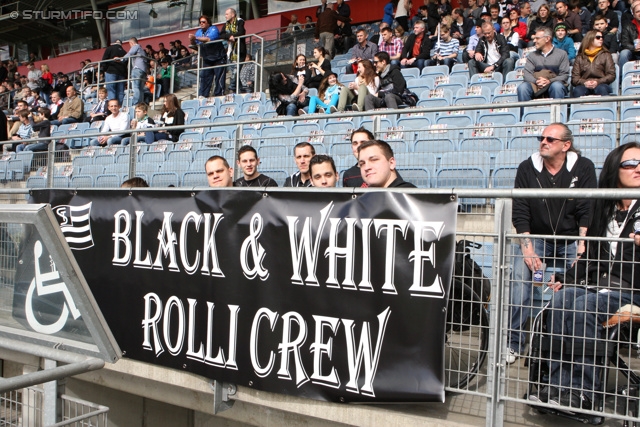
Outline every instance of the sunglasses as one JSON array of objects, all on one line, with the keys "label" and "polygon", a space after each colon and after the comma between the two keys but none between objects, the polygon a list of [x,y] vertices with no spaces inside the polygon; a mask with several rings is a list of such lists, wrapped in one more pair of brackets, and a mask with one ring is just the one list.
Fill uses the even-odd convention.
[{"label": "sunglasses", "polygon": [[621,162],[619,166],[621,169],[630,170],[636,169],[639,164],[640,166],[640,160],[635,159],[632,159]]},{"label": "sunglasses", "polygon": [[596,34],[595,39],[599,40],[603,39],[603,36],[601,35],[597,35]]},{"label": "sunglasses", "polygon": [[200,23],[207,23],[207,21],[202,20],[200,21],[198,22]]},{"label": "sunglasses", "polygon": [[375,65],[378,64],[379,61],[373,61],[371,62]]},{"label": "sunglasses", "polygon": [[558,141],[562,141],[562,139],[558,138],[551,137],[547,136],[536,136],[537,140],[541,143],[545,141],[545,140],[552,144]]}]

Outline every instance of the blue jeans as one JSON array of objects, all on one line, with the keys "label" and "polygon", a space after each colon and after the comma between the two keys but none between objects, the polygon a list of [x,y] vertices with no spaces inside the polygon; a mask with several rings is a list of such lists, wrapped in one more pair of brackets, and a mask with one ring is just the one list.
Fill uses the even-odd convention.
[{"label": "blue jeans", "polygon": [[51,124],[54,125],[58,126],[62,124],[69,124],[78,122],[78,119],[72,117],[68,117],[61,120],[57,120],[51,121]]},{"label": "blue jeans", "polygon": [[42,142],[40,143],[36,143],[27,145],[24,149],[24,151],[31,151],[36,152],[47,151],[48,149],[49,143],[47,142]]},{"label": "blue jeans", "polygon": [[[547,92],[548,96],[553,99],[561,99],[566,96],[568,91],[566,86],[562,83],[557,81],[551,83]],[[517,87],[517,93],[519,101],[528,101],[532,100],[534,95],[534,91],[532,85],[526,82],[524,82]]]},{"label": "blue jeans", "polygon": [[587,95],[594,95],[608,96],[610,91],[610,86],[607,84],[598,84],[595,89],[588,89],[583,85],[579,85],[573,88],[573,97],[581,97]]},{"label": "blue jeans", "polygon": [[296,103],[288,103],[286,107],[286,115],[289,116],[294,116],[296,115],[298,110],[297,105]]},{"label": "blue jeans", "polygon": [[547,332],[551,335],[549,384],[566,389],[572,387],[577,394],[582,389],[587,397],[592,398],[592,391],[601,390],[599,371],[602,367],[596,366],[594,354],[603,352],[608,343],[603,339],[606,335],[602,323],[621,306],[631,303],[640,304],[640,295],[632,296],[631,292],[615,290],[605,292],[586,289],[581,286],[566,286],[554,294],[546,315]]},{"label": "blue jeans", "polygon": [[[471,77],[476,74],[484,72],[486,68],[490,66],[490,64],[483,62],[476,61],[475,59],[470,59],[468,63],[469,73]],[[506,79],[507,74],[513,70],[515,65],[514,61],[511,57],[504,60],[500,67],[495,67],[494,71],[498,71],[502,73],[503,77]]]},{"label": "blue jeans", "polygon": [[[154,142],[154,136],[153,132],[144,132],[145,136],[142,137],[138,136],[137,143],[142,143],[146,142],[146,143],[150,144]],[[123,146],[129,145],[131,138],[132,137],[126,137],[122,139],[121,144]]]},{"label": "blue jeans", "polygon": [[[127,78],[120,75],[109,73],[105,73],[105,77],[106,87],[108,95],[107,99],[117,99],[121,106],[124,100],[125,84],[124,80]],[[123,80],[115,83],[112,83],[119,80]]]},{"label": "blue jeans", "polygon": [[131,78],[133,79],[131,82],[133,90],[133,97],[131,106],[134,106],[143,101],[143,93],[145,85],[147,78],[147,74],[142,70],[138,68],[134,68],[131,72]]},{"label": "blue jeans", "polygon": [[311,114],[315,113],[317,105],[318,106],[325,108],[327,114],[330,114],[330,106],[337,106],[339,98],[339,94],[334,94],[331,98],[330,102],[327,104],[322,101],[319,97],[315,96],[311,96],[309,104],[308,111]]},{"label": "blue jeans", "polygon": [[[526,341],[527,331],[523,331],[532,303],[533,286],[532,281],[532,272],[525,263],[519,244],[515,250],[510,295],[509,347],[519,354],[523,354]],[[567,243],[563,240],[552,240],[532,239],[536,254],[547,264],[547,268],[555,268],[565,271],[576,258],[576,246],[575,242]]]}]

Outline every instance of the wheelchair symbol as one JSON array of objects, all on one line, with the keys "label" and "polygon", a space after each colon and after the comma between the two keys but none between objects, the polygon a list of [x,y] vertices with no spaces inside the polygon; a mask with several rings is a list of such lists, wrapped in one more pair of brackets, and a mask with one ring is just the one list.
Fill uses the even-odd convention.
[{"label": "wheelchair symbol", "polygon": [[[35,276],[28,289],[26,296],[25,308],[27,321],[34,331],[45,334],[53,334],[61,330],[65,326],[70,312],[75,320],[81,315],[74,302],[65,283],[61,281],[58,271],[54,270],[48,273],[41,273],[39,261],[43,251],[41,241],[36,241],[34,247],[34,254]],[[48,324],[43,324],[39,322],[34,315],[33,304],[34,290],[40,296],[48,295],[62,292],[65,298],[65,303],[58,319],[54,323]],[[46,282],[57,282],[45,285]]]}]

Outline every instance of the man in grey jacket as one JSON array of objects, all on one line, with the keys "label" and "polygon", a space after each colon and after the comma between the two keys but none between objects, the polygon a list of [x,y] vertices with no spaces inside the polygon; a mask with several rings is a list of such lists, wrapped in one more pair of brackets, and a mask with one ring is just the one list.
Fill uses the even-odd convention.
[{"label": "man in grey jacket", "polygon": [[539,98],[546,94],[551,98],[556,99],[560,99],[565,97],[567,93],[567,86],[569,77],[570,65],[567,53],[563,50],[554,48],[552,41],[552,29],[545,27],[536,31],[534,38],[536,50],[528,55],[524,70],[524,83],[519,85],[517,91],[519,101],[528,101],[535,98]]},{"label": "man in grey jacket", "polygon": [[131,105],[136,105],[141,102],[143,102],[143,93],[146,81],[147,81],[147,70],[148,70],[146,54],[143,49],[138,43],[137,38],[131,36],[129,43],[131,47],[128,53],[123,57],[126,58],[132,57],[131,63],[130,78],[132,79],[133,97]]}]

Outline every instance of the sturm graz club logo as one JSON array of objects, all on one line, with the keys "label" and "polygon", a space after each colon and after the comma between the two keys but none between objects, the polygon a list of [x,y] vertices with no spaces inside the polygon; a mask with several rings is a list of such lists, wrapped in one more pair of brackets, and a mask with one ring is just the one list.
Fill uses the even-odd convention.
[{"label": "sturm graz club logo", "polygon": [[60,205],[52,208],[59,223],[62,232],[69,246],[73,250],[83,250],[93,247],[94,243],[92,238],[90,216],[92,202],[80,206]]}]

